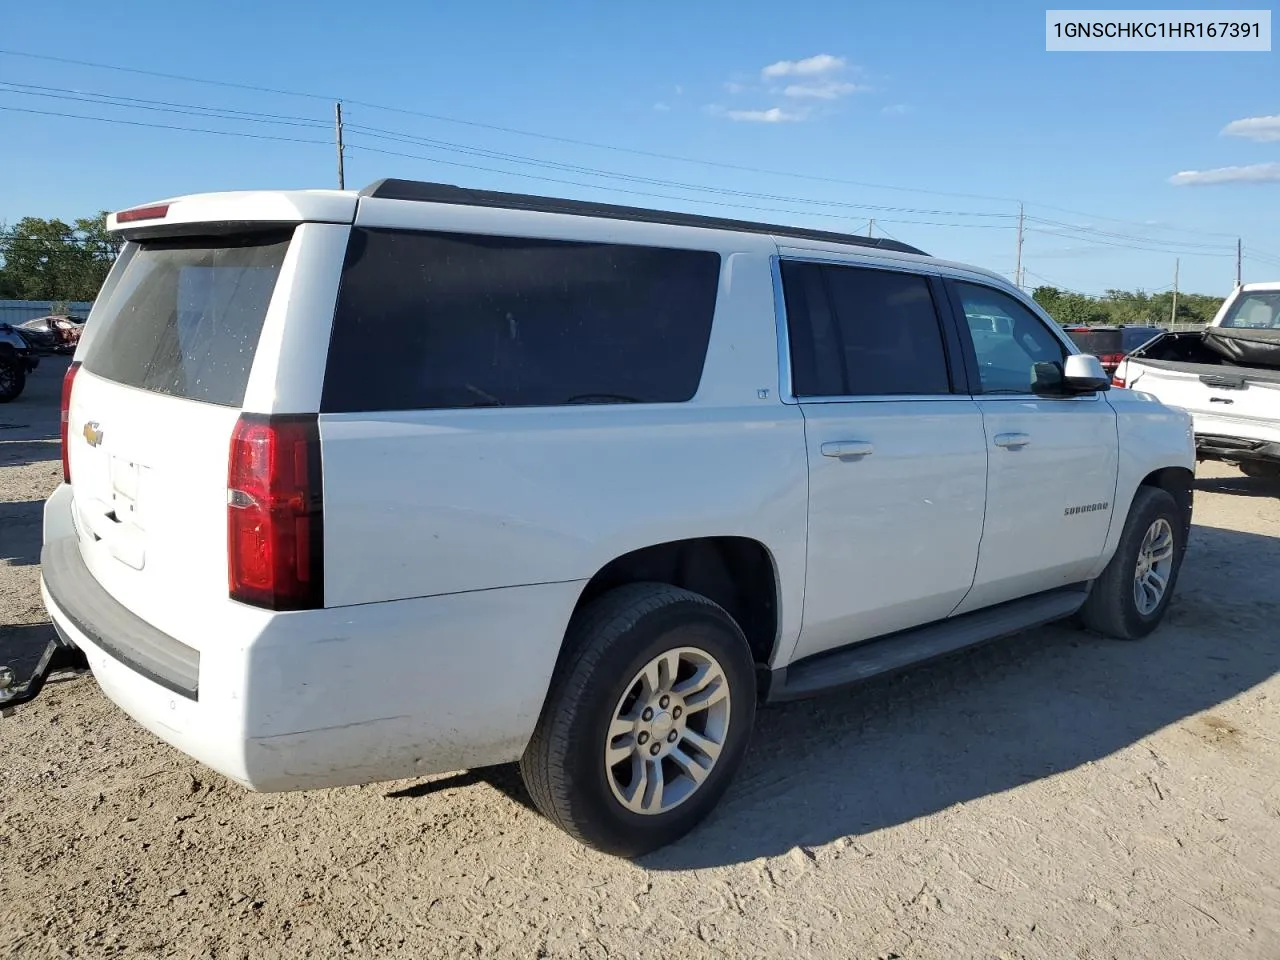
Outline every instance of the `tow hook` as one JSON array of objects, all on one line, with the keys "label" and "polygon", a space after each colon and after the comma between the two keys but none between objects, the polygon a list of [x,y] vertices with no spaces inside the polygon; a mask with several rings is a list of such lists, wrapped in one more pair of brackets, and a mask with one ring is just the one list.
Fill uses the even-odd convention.
[{"label": "tow hook", "polygon": [[67,671],[83,672],[89,668],[83,652],[57,638],[49,640],[29,674],[17,672],[11,665],[0,665],[0,717],[11,717],[17,707],[34,699],[43,689],[50,675]]}]

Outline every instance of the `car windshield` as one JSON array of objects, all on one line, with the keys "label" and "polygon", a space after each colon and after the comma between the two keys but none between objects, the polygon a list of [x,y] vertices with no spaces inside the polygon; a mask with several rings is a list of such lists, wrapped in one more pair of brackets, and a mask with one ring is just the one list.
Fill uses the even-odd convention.
[{"label": "car windshield", "polygon": [[1280,329],[1280,291],[1262,291],[1242,294],[1229,309],[1220,326],[1226,328],[1249,329]]}]

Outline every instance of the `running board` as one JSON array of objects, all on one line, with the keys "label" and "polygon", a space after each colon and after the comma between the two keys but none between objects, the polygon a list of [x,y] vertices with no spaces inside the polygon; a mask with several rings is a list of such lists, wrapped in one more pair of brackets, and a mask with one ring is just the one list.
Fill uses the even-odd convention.
[{"label": "running board", "polygon": [[798,699],[855,684],[875,676],[887,673],[1069,617],[1078,611],[1088,596],[1089,584],[1080,584],[1017,600],[934,623],[808,657],[772,672],[766,700],[776,702]]}]

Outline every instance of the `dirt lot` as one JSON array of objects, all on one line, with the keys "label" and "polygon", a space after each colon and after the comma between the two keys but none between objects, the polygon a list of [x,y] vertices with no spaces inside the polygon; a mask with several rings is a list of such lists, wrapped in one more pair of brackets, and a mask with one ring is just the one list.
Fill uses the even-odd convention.
[{"label": "dirt lot", "polygon": [[[1141,644],[1108,643],[1065,628],[1049,629],[841,695],[764,711],[746,767],[715,817],[681,844],[634,864],[585,852],[530,811],[510,769],[300,795],[251,795],[158,742],[104,700],[90,677],[58,684],[0,727],[0,957],[99,956],[248,957],[615,957],[1066,958],[1279,957],[1280,926],[1280,490],[1211,466],[1199,482],[1196,528],[1176,605],[1165,628]],[[0,647],[47,631],[37,587],[40,503],[57,482],[57,364],[47,364],[21,400],[0,409]]]}]

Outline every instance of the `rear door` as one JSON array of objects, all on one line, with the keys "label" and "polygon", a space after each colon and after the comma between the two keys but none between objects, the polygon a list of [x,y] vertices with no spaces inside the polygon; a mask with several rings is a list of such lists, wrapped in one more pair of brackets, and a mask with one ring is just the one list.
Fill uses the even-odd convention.
[{"label": "rear door", "polygon": [[95,578],[125,606],[163,631],[189,638],[201,610],[227,601],[226,542],[227,466],[229,439],[244,402],[267,316],[299,228],[287,227],[232,235],[148,240],[128,245],[97,307],[78,356],[68,422],[68,449],[75,522],[84,559]]},{"label": "rear door", "polygon": [[951,362],[960,352],[951,327],[941,324],[938,302],[942,287],[934,279],[916,273],[857,266],[783,260],[780,265],[789,334],[792,392],[804,414],[809,473],[808,551],[803,624],[795,654],[798,658],[947,617],[971,588],[983,523],[987,460],[981,412],[961,388]]}]

